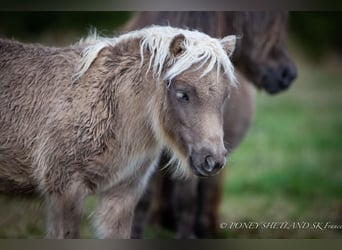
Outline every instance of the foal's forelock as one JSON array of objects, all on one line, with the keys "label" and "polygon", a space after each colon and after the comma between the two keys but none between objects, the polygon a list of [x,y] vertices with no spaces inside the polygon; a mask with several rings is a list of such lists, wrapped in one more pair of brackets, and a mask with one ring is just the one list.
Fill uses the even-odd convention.
[{"label": "foal's forelock", "polygon": [[[233,66],[222,45],[222,41],[212,38],[205,34],[197,31],[193,31],[175,28],[167,26],[153,26],[148,28],[130,32],[119,37],[109,38],[99,37],[93,34],[82,42],[89,45],[83,50],[82,57],[74,77],[74,81],[82,77],[87,71],[93,62],[98,56],[102,49],[109,47],[114,47],[123,42],[128,42],[132,39],[140,39],[140,46],[141,66],[145,63],[144,58],[146,51],[150,53],[148,70],[151,70],[155,78],[159,79],[163,76],[164,80],[171,80],[183,72],[189,69],[194,65],[198,65],[195,70],[202,70],[200,77],[203,77],[213,70],[217,70],[217,77],[222,72],[227,75],[232,85],[234,85],[235,81]],[[183,42],[183,50],[181,54],[175,57],[170,54],[170,44],[175,36],[183,33],[185,38]]]}]

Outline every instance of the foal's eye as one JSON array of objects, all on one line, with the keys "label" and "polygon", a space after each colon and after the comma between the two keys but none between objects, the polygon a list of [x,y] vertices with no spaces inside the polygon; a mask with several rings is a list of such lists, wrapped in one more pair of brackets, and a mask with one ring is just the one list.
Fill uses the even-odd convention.
[{"label": "foal's eye", "polygon": [[180,101],[184,102],[188,102],[189,100],[189,96],[183,91],[176,91],[176,98]]}]

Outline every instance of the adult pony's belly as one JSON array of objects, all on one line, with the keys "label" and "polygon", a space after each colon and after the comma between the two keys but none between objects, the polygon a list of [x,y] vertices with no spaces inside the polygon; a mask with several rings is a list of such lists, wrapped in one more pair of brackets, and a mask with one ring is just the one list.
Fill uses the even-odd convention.
[{"label": "adult pony's belly", "polygon": [[236,88],[232,88],[229,100],[225,103],[223,116],[224,118],[224,141],[227,145],[229,152],[236,148],[243,139],[247,132],[251,124],[253,117],[255,109],[255,89],[252,84],[245,79],[237,70],[236,72],[236,77],[239,83]]}]

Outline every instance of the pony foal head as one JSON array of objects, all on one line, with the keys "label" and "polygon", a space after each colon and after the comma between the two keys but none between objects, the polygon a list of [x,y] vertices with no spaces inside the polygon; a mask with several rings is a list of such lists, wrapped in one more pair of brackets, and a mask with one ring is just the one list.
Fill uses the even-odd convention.
[{"label": "pony foal head", "polygon": [[232,65],[229,57],[235,48],[235,36],[228,36],[222,39],[214,39],[200,32],[177,29],[173,29],[172,34],[167,41],[163,42],[163,46],[167,45],[165,54],[149,44],[159,44],[159,42],[152,43],[144,39],[141,44],[148,47],[152,54],[150,67],[160,76],[160,84],[164,89],[164,98],[161,102],[161,108],[156,128],[165,145],[169,150],[173,158],[179,161],[180,173],[192,172],[200,176],[212,176],[225,166],[227,151],[223,142],[223,130],[222,109],[225,101],[229,94],[230,88],[235,82]]}]

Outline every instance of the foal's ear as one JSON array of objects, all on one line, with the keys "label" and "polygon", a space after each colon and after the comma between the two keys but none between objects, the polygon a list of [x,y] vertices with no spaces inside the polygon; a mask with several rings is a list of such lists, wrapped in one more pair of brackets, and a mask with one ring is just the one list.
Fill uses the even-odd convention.
[{"label": "foal's ear", "polygon": [[234,35],[229,35],[231,36],[227,36],[221,39],[220,41],[223,46],[224,50],[225,50],[229,57],[231,57],[232,54],[235,48],[236,42],[236,36]]},{"label": "foal's ear", "polygon": [[179,55],[184,51],[184,47],[183,43],[185,39],[185,36],[182,34],[177,34],[173,39],[170,44],[170,48],[169,48],[171,55],[175,57]]}]

